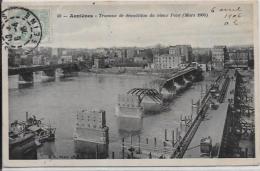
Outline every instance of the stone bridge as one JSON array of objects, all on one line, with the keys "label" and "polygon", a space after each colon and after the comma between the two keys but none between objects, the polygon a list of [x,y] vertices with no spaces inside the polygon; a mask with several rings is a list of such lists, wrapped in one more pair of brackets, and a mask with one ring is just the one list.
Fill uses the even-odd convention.
[{"label": "stone bridge", "polygon": [[9,67],[8,70],[8,74],[9,76],[14,75],[19,75],[19,80],[20,82],[29,83],[33,83],[34,79],[33,74],[34,72],[43,71],[46,76],[50,77],[55,78],[57,69],[61,69],[61,70],[64,75],[64,76],[68,75],[73,72],[79,72],[84,65],[85,64],[78,62],[75,62],[71,63],[56,64],[48,65],[41,65],[29,66],[13,68]]}]

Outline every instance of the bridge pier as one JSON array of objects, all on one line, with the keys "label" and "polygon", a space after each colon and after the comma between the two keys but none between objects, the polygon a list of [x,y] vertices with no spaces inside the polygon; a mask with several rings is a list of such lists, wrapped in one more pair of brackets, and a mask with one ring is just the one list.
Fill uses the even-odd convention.
[{"label": "bridge pier", "polygon": [[20,73],[19,75],[18,82],[18,88],[23,88],[33,86],[34,79],[33,74],[33,72],[28,72],[24,73]]},{"label": "bridge pier", "polygon": [[194,81],[197,82],[204,80],[203,79],[202,71],[203,72],[201,69],[197,69],[193,72],[195,73],[191,73],[194,77]]},{"label": "bridge pier", "polygon": [[197,69],[192,68],[187,70],[181,71],[173,75],[173,77],[168,79],[162,87],[166,89],[172,88],[172,87],[174,88],[176,93],[178,93],[184,90],[190,86],[192,85],[193,81],[197,81],[195,82],[202,81],[203,79],[202,70],[198,69]]},{"label": "bridge pier", "polygon": [[176,93],[178,93],[182,92],[185,88],[185,83],[183,79],[183,77],[179,77],[175,79],[174,80],[174,84],[176,91]]},{"label": "bridge pier", "polygon": [[174,80],[172,81],[170,81],[165,84],[160,90],[160,94],[161,94],[164,101],[167,101],[172,99],[176,93],[175,87],[174,84]]},{"label": "bridge pier", "polygon": [[189,77],[189,75],[183,75],[183,79],[184,81],[185,87],[190,87],[192,85],[192,81]]},{"label": "bridge pier", "polygon": [[116,110],[117,122],[119,131],[134,132],[140,131],[142,129],[143,119],[143,111],[141,106],[140,105],[140,101],[139,97],[135,95],[125,94],[120,94],[118,97],[118,105],[116,106]]},{"label": "bridge pier", "polygon": [[77,76],[78,75],[78,71],[76,70],[75,70],[74,66],[73,68],[61,68],[63,72],[63,77],[70,77]]},{"label": "bridge pier", "polygon": [[44,76],[48,77],[47,78],[43,78],[42,82],[43,81],[54,81],[56,76],[56,70],[54,69],[50,69],[48,70],[44,70],[43,72]]},{"label": "bridge pier", "polygon": [[183,91],[187,88],[191,86],[192,84],[192,77],[189,75],[181,75],[181,76],[174,78],[170,81],[167,81],[161,89],[160,93],[162,94],[164,100],[168,100],[173,98],[174,95]]}]

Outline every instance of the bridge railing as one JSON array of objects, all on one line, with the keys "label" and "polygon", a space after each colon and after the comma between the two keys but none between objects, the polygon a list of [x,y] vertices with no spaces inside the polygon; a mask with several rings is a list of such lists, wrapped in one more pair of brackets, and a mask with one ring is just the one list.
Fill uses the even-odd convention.
[{"label": "bridge railing", "polygon": [[49,70],[59,68],[70,68],[75,67],[80,65],[80,63],[78,62],[75,62],[71,63],[55,64],[48,65],[44,65],[30,66],[23,67],[11,68],[8,69],[8,75],[15,75],[23,73],[33,72],[40,71]]}]

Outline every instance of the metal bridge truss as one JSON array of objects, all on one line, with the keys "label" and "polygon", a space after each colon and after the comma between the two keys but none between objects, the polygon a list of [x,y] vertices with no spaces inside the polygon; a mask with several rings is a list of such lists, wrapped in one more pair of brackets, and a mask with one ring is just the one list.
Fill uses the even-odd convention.
[{"label": "metal bridge truss", "polygon": [[254,111],[254,107],[250,106],[250,101],[253,102],[253,97],[249,97],[246,88],[245,83],[247,83],[243,80],[243,76],[242,75],[238,73],[239,75],[237,87],[236,86],[237,90],[235,100],[235,107],[239,109],[241,114],[245,114],[248,110],[248,115],[253,114],[255,110]]},{"label": "metal bridge truss", "polygon": [[[233,157],[233,155],[244,155],[241,153],[241,149],[239,146],[239,141],[243,135],[246,137],[250,138],[254,138],[255,131],[255,127],[254,123],[248,122],[242,117],[243,115],[247,114],[252,115],[250,114],[254,113],[254,108],[249,105],[248,101],[251,98],[247,98],[247,96],[246,88],[244,85],[245,83],[242,78],[243,77],[237,70],[236,73],[236,81],[234,99],[234,103],[231,102],[228,109],[228,113],[225,125],[224,134],[222,140],[220,155],[221,158],[228,157]],[[248,111],[248,113],[245,112]]]},{"label": "metal bridge truss", "polygon": [[230,81],[230,78],[228,77],[226,78],[225,79],[225,80],[220,91],[220,96],[218,100],[220,103],[223,103],[227,92]]},{"label": "metal bridge truss", "polygon": [[237,72],[238,84],[237,82],[236,93],[235,102],[234,104],[236,109],[240,109],[237,111],[239,115],[238,120],[236,123],[238,124],[237,127],[241,129],[241,133],[243,134],[247,134],[249,130],[253,135],[255,131],[254,129],[255,127],[254,123],[249,123],[246,121],[240,116],[245,115],[251,116],[250,115],[254,114],[255,110],[254,107],[250,106],[250,100],[251,102],[253,101],[253,97],[248,97],[248,95],[245,84],[246,83],[243,79],[243,75]]},{"label": "metal bridge truss", "polygon": [[140,97],[141,101],[145,96],[147,96],[154,100],[155,101],[156,101],[160,103],[161,103],[162,99],[162,97],[160,93],[155,89],[141,88],[134,88],[130,90],[126,93],[129,94],[136,95]]}]

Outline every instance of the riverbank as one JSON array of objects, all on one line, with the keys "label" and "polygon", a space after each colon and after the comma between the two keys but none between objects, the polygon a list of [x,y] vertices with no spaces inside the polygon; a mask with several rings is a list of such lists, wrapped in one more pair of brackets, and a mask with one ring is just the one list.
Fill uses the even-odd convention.
[{"label": "riverbank", "polygon": [[179,71],[175,69],[172,69],[159,70],[149,69],[145,69],[141,67],[114,67],[110,68],[106,68],[90,69],[82,72],[89,72],[97,74],[105,74],[122,75],[146,75],[144,76],[151,75],[156,76],[163,77],[168,74]]}]

